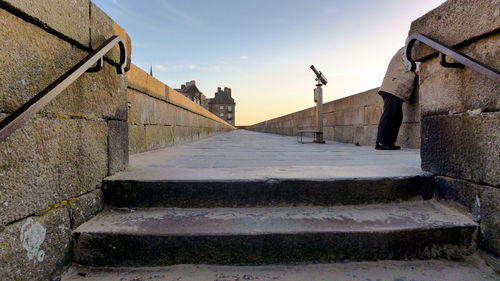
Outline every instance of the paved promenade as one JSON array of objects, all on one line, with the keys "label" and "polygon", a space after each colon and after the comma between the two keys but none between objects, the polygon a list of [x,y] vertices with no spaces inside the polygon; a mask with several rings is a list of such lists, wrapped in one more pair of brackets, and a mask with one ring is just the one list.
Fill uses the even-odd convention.
[{"label": "paved promenade", "polygon": [[414,176],[421,174],[419,150],[411,149],[405,149],[397,151],[378,151],[371,147],[357,147],[352,144],[347,144],[328,141],[324,144],[309,143],[301,144],[297,142],[295,137],[261,133],[243,130],[237,130],[188,144],[134,155],[130,156],[130,166],[127,171],[113,176],[108,179],[158,180],[213,180],[236,179],[247,180],[278,179],[310,179],[314,180],[352,178],[376,178]]}]

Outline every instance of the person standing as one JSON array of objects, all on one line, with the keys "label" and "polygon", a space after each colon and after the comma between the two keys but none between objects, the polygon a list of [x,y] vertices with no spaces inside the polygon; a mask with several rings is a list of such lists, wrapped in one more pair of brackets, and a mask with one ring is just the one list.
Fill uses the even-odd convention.
[{"label": "person standing", "polygon": [[384,106],[382,115],[379,122],[375,149],[380,150],[396,150],[401,148],[395,145],[403,117],[402,106],[402,102],[409,102],[414,91],[415,80],[419,72],[419,63],[417,63],[417,71],[409,71],[408,63],[405,56],[405,47],[403,47],[392,58],[387,70],[381,86],[378,93],[384,100]]}]

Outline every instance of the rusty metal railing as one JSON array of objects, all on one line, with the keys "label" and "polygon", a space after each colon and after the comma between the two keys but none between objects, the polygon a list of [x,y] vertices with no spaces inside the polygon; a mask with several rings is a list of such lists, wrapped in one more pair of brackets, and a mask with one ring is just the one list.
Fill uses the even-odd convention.
[{"label": "rusty metal railing", "polygon": [[86,72],[96,72],[102,69],[104,62],[103,58],[105,54],[118,44],[120,51],[120,61],[117,66],[117,74],[123,74],[130,69],[127,63],[127,52],[123,38],[119,36],[112,36],[73,67],[39,93],[24,104],[0,122],[0,141],[5,140],[8,136],[25,123],[42,108],[57,96],[77,79]]},{"label": "rusty metal railing", "polygon": [[[416,64],[412,57],[411,53],[413,46],[416,41],[419,41],[438,51],[440,58],[440,63],[443,67],[454,68],[462,68],[466,66],[479,73],[493,80],[498,83],[500,83],[500,72],[497,70],[490,67],[486,66],[472,58],[440,42],[420,33],[413,33],[408,39],[406,47],[406,58],[412,64],[409,70],[414,71],[416,68]],[[458,62],[456,63],[451,63],[445,60],[447,55]]]}]

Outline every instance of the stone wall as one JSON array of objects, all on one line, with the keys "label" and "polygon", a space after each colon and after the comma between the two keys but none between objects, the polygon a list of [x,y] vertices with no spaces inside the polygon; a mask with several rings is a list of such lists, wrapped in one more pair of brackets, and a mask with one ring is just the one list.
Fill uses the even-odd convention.
[{"label": "stone wall", "polygon": [[[371,90],[326,103],[323,106],[323,115],[324,137],[326,140],[330,140],[348,143],[358,143],[361,145],[375,145],[378,124],[383,108],[383,99],[377,94],[378,88]],[[251,130],[270,133],[275,133],[287,135],[296,135],[296,130],[310,129],[314,129],[316,125],[316,119],[315,106],[307,109],[246,127],[246,129]],[[419,98],[417,93],[413,97],[409,104],[404,103],[403,109],[404,115],[403,123],[400,130],[397,143],[403,147],[416,148],[420,147],[420,131]]]},{"label": "stone wall", "polygon": [[[72,245],[72,230],[91,217],[103,207],[100,186],[103,178],[124,168],[128,160],[127,103],[125,75],[118,75],[114,66],[118,60],[118,51],[112,51],[106,57],[103,69],[99,73],[86,73],[37,114],[0,144],[0,280],[49,280],[69,264]],[[114,33],[125,37],[130,56],[130,40],[125,31],[88,0],[46,0],[42,1],[14,0],[0,0],[0,118],[4,118],[51,83],[87,55],[90,49],[99,45]]]},{"label": "stone wall", "polygon": [[[443,199],[457,201],[474,214],[480,223],[479,246],[492,266],[497,263],[496,269],[500,271],[500,210],[500,85],[468,68],[460,69],[445,68],[440,65],[437,57],[428,57],[436,52],[425,46],[417,45],[412,56],[422,60],[422,74],[419,81],[420,87],[422,123],[422,168],[437,175],[438,195]],[[416,32],[425,34],[457,49],[492,68],[500,70],[500,0],[450,0],[412,23],[410,34]]]},{"label": "stone wall", "polygon": [[128,85],[127,91],[128,101],[129,150],[131,154],[153,150],[193,141],[223,132],[235,129],[234,127],[184,96],[143,71],[133,64],[131,70],[127,75]]}]

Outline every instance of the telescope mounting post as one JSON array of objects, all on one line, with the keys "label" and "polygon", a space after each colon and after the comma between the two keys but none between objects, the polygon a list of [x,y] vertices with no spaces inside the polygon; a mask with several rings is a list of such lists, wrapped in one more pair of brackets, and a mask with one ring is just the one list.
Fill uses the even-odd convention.
[{"label": "telescope mounting post", "polygon": [[315,79],[316,83],[316,87],[314,90],[314,100],[316,103],[316,120],[317,122],[316,131],[320,133],[315,134],[314,143],[326,143],[323,139],[323,93],[322,86],[327,84],[327,80],[321,72],[316,70],[312,64],[311,68],[315,73],[317,77]]}]

